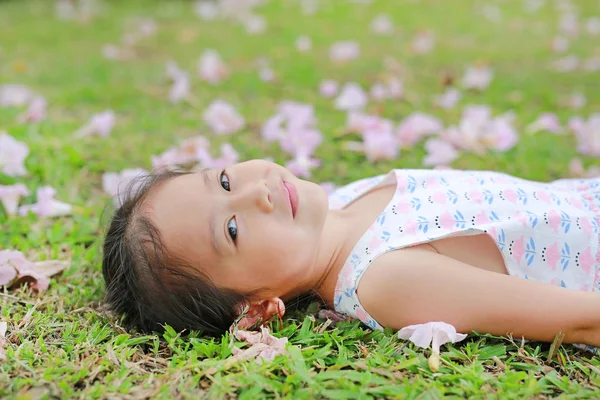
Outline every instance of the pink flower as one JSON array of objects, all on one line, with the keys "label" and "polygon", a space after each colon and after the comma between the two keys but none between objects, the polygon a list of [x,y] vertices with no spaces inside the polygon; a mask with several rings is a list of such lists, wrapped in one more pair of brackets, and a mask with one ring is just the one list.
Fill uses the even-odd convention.
[{"label": "pink flower", "polygon": [[197,159],[200,163],[198,167],[210,168],[219,169],[225,168],[229,166],[238,162],[239,158],[238,152],[234,149],[232,145],[228,143],[221,144],[221,157],[217,158],[212,158],[207,149],[201,149],[198,153]]},{"label": "pink flower", "polygon": [[263,33],[266,29],[266,22],[265,18],[259,15],[253,14],[244,17],[242,20],[248,34],[258,34]]},{"label": "pink flower", "polygon": [[592,17],[587,20],[585,27],[587,32],[590,36],[596,36],[600,35],[600,17]]},{"label": "pink flower", "polygon": [[292,160],[286,162],[285,167],[298,177],[310,178],[312,175],[311,170],[320,166],[321,164],[320,160],[306,156],[302,155],[298,155]]},{"label": "pink flower", "polygon": [[217,18],[219,10],[217,4],[215,3],[200,0],[196,1],[195,8],[196,15],[205,21],[211,21]]},{"label": "pink flower", "polygon": [[331,61],[338,63],[343,63],[351,61],[355,59],[359,56],[360,52],[360,46],[358,42],[354,41],[338,41],[331,46],[329,51]]},{"label": "pink flower", "polygon": [[543,131],[555,134],[560,134],[564,132],[564,130],[556,114],[546,112],[548,113],[543,113],[533,122],[526,127],[526,133],[532,134]]},{"label": "pink flower", "polygon": [[315,129],[297,127],[296,129],[290,129],[285,137],[281,138],[279,141],[281,149],[290,154],[295,155],[311,155],[322,142],[323,138],[321,132]]},{"label": "pink flower", "polygon": [[286,345],[288,341],[288,337],[278,338],[271,335],[268,328],[261,326],[261,332],[251,331],[247,331],[231,328],[230,331],[233,337],[251,344],[247,349],[241,349],[230,345],[234,360],[248,360],[256,357],[256,363],[260,364],[265,361],[272,361],[278,355],[286,353]]},{"label": "pink flower", "polygon": [[75,137],[82,137],[96,135],[100,136],[105,138],[109,136],[115,124],[116,119],[115,114],[112,110],[107,110],[101,113],[94,114],[90,119],[87,124],[75,132]]},{"label": "pink flower", "polygon": [[232,134],[238,131],[244,127],[245,123],[244,119],[231,104],[221,100],[217,100],[211,103],[204,113],[204,120],[216,134],[222,135],[227,134]]},{"label": "pink flower", "polygon": [[393,23],[391,19],[388,15],[384,14],[380,14],[373,19],[370,25],[370,29],[374,34],[381,35],[389,35],[393,33],[394,29]]},{"label": "pink flower", "polygon": [[178,148],[171,148],[157,156],[152,156],[151,159],[152,165],[154,169],[167,168],[167,169],[180,164],[186,164],[198,161],[199,159],[199,154],[203,154],[203,152],[209,148],[209,141],[203,136],[199,136],[191,138],[182,141]]},{"label": "pink flower", "polygon": [[70,263],[66,261],[52,260],[32,262],[26,259],[24,255],[19,251],[9,250],[0,250],[0,286],[5,286],[9,287],[18,283],[25,278],[29,281],[34,280],[30,283],[32,288],[39,291],[48,289],[50,281],[50,277],[62,271],[68,267]]},{"label": "pink flower", "polygon": [[467,68],[463,77],[463,86],[467,89],[474,89],[482,91],[487,88],[491,82],[493,75],[493,71],[491,68],[484,66],[476,66]]},{"label": "pink flower", "polygon": [[413,40],[411,44],[412,50],[416,53],[420,54],[424,54],[428,53],[432,51],[435,45],[435,37],[431,32],[427,31],[424,31],[417,33]]},{"label": "pink flower", "polygon": [[399,153],[399,147],[396,138],[390,130],[386,131],[366,131],[363,135],[365,157],[372,163],[379,160],[392,160],[397,158]]},{"label": "pink flower", "polygon": [[564,52],[568,50],[569,46],[569,40],[566,38],[562,36],[558,36],[552,39],[551,46],[552,50],[556,52]]},{"label": "pink flower", "polygon": [[573,119],[569,121],[569,127],[574,131],[577,142],[577,150],[580,154],[595,157],[600,157],[600,113],[590,115],[588,121],[581,119]]},{"label": "pink flower", "polygon": [[312,43],[311,38],[305,35],[302,35],[297,38],[295,43],[296,47],[296,49],[300,52],[305,52],[310,51],[312,47]]},{"label": "pink flower", "polygon": [[18,141],[5,132],[0,132],[0,170],[5,174],[9,176],[22,176],[27,174],[24,163],[25,159],[29,153],[29,147],[24,143]]},{"label": "pink flower", "polygon": [[353,82],[349,83],[346,83],[343,87],[337,98],[335,100],[335,108],[339,110],[349,111],[361,109],[365,107],[368,101],[367,96],[364,91],[359,84]]},{"label": "pink flower", "polygon": [[403,97],[403,85],[401,81],[397,78],[392,78],[386,83],[375,83],[371,89],[370,94],[373,99],[377,101],[382,101],[386,99],[395,99]]},{"label": "pink flower", "polygon": [[29,88],[24,85],[16,84],[7,84],[3,85],[0,85],[0,107],[16,107],[23,106],[29,103],[31,99],[38,95],[33,90]]},{"label": "pink flower", "polygon": [[29,190],[22,184],[14,184],[16,185],[6,186],[0,185],[0,201],[2,204],[7,215],[12,215],[16,214],[18,208],[19,198],[22,196],[26,196],[30,194]]},{"label": "pink flower", "polygon": [[432,116],[419,112],[415,112],[403,120],[399,125],[396,131],[396,135],[400,144],[401,148],[410,147],[419,141],[422,137],[438,133],[443,130],[442,122],[438,119]]},{"label": "pink flower", "polygon": [[442,108],[449,109],[454,107],[462,97],[461,93],[458,89],[454,88],[448,88],[444,93],[436,97],[434,101],[434,104]]},{"label": "pink flower", "polygon": [[169,78],[173,84],[170,90],[169,95],[169,100],[173,103],[177,103],[182,100],[189,96],[190,92],[191,86],[189,75],[186,71],[181,70],[173,60],[167,62],[166,73]]},{"label": "pink flower", "polygon": [[439,369],[439,360],[440,348],[443,344],[460,342],[466,338],[468,334],[463,334],[457,333],[455,328],[451,325],[444,322],[429,322],[424,324],[412,325],[405,327],[398,331],[398,338],[412,341],[416,346],[427,349],[431,346],[432,352],[432,356],[430,359],[430,366],[433,371]]},{"label": "pink flower", "polygon": [[333,80],[325,80],[320,83],[319,90],[320,94],[325,97],[329,98],[334,96],[337,94],[339,86],[338,82]]},{"label": "pink flower", "polygon": [[44,97],[40,96],[35,96],[30,102],[26,111],[18,117],[19,122],[23,123],[28,122],[40,122],[46,118],[46,113],[47,103]]},{"label": "pink flower", "polygon": [[217,51],[210,49],[203,51],[197,65],[198,73],[201,79],[214,85],[224,80],[229,74],[228,70]]},{"label": "pink flower", "polygon": [[38,202],[32,205],[26,205],[19,207],[18,211],[20,215],[25,216],[31,211],[41,217],[51,217],[69,215],[72,211],[72,205],[53,199],[56,193],[55,189],[49,186],[45,186],[37,189],[37,200]]},{"label": "pink flower", "polygon": [[570,55],[558,59],[552,62],[550,66],[552,69],[558,72],[568,72],[573,71],[579,67],[580,61],[579,57],[575,55]]},{"label": "pink flower", "polygon": [[425,142],[425,147],[427,154],[423,161],[423,165],[428,166],[439,166],[448,165],[458,158],[459,155],[453,145],[443,140],[436,138],[431,138]]},{"label": "pink flower", "polygon": [[567,36],[574,37],[578,35],[580,27],[577,15],[572,13],[563,13],[559,21],[559,30]]},{"label": "pink flower", "polygon": [[[104,192],[111,196],[116,206],[120,206],[123,200],[121,194],[124,190],[128,189],[130,184],[136,177],[148,175],[148,171],[140,168],[136,168],[134,169],[126,169],[118,173],[104,173],[102,177],[103,187]],[[131,187],[132,193],[135,193],[141,182],[138,182],[137,184]]]},{"label": "pink flower", "polygon": [[586,97],[583,93],[579,92],[576,92],[563,99],[562,102],[563,105],[574,109],[579,109],[585,106],[587,102],[587,98]]}]

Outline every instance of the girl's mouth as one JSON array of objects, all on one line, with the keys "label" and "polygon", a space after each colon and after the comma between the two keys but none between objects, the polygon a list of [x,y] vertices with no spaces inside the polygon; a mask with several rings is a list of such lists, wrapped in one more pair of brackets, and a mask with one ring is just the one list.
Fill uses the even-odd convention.
[{"label": "girl's mouth", "polygon": [[290,203],[293,218],[295,218],[297,212],[299,200],[297,191],[295,185],[289,182],[283,181],[283,182],[288,194],[288,198]]}]

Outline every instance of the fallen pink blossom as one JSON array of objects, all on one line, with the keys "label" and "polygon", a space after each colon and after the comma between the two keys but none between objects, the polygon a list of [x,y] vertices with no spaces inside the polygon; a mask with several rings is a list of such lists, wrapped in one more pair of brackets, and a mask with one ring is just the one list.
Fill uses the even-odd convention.
[{"label": "fallen pink blossom", "polygon": [[577,150],[580,154],[595,157],[600,157],[600,113],[590,115],[587,121],[581,118],[572,118],[569,122],[569,128],[574,131],[577,142]]},{"label": "fallen pink blossom", "polygon": [[21,123],[34,122],[38,122],[43,121],[46,117],[47,103],[44,97],[40,96],[35,96],[31,101],[28,106],[27,110],[18,117],[18,121]]},{"label": "fallen pink blossom", "polygon": [[423,165],[428,166],[444,166],[450,164],[458,158],[459,154],[452,144],[438,138],[431,138],[426,141],[424,145],[427,153],[423,161]]},{"label": "fallen pink blossom", "polygon": [[364,91],[358,83],[351,82],[345,84],[342,88],[339,94],[335,100],[335,108],[339,110],[348,111],[358,110],[364,108],[368,102],[368,97]]},{"label": "fallen pink blossom", "polygon": [[23,176],[27,174],[24,162],[29,153],[29,149],[26,143],[17,140],[5,132],[0,131],[0,170],[5,174],[9,176]]},{"label": "fallen pink blossom", "polygon": [[556,114],[546,112],[548,113],[543,113],[533,122],[526,127],[526,132],[529,134],[533,134],[542,131],[548,132],[554,134],[560,134],[565,133]]},{"label": "fallen pink blossom", "polygon": [[455,88],[448,88],[442,95],[436,96],[434,100],[434,104],[439,107],[446,109],[450,109],[454,107],[460,100],[462,96],[460,91]]},{"label": "fallen pink blossom", "polygon": [[272,335],[267,327],[261,326],[261,332],[240,330],[236,328],[230,328],[230,333],[239,340],[249,343],[250,346],[244,349],[242,349],[231,345],[231,350],[233,355],[233,359],[238,360],[246,360],[256,358],[256,363],[260,364],[266,361],[273,361],[277,355],[286,354],[286,345],[288,342],[288,337],[278,338]]},{"label": "fallen pink blossom", "polygon": [[473,66],[466,69],[462,80],[463,86],[467,89],[473,89],[482,91],[487,88],[490,84],[492,80],[493,76],[493,71],[490,67],[484,66]]},{"label": "fallen pink blossom", "polygon": [[291,172],[298,177],[311,178],[312,175],[311,170],[320,166],[321,164],[320,160],[318,159],[303,155],[298,155],[293,159],[285,163],[285,167]]},{"label": "fallen pink blossom", "polygon": [[242,21],[247,33],[252,35],[261,33],[265,32],[267,24],[265,18],[259,15],[253,14],[244,17]]},{"label": "fallen pink blossom", "polygon": [[123,199],[121,195],[125,189],[130,189],[134,194],[139,186],[139,183],[130,187],[131,182],[138,177],[148,175],[149,171],[139,168],[133,169],[125,169],[119,173],[114,173],[108,172],[103,174],[102,179],[104,192],[113,197],[113,201],[116,206],[121,206]]},{"label": "fallen pink blossom", "polygon": [[569,165],[569,172],[572,177],[587,178],[595,178],[600,177],[600,166],[592,165],[586,170],[581,159],[577,157],[575,157],[570,160]]},{"label": "fallen pink blossom", "polygon": [[174,168],[177,165],[186,164],[196,162],[199,160],[199,155],[210,146],[210,142],[202,135],[184,140],[180,144],[178,148],[169,148],[164,152],[156,156],[151,156],[151,162],[154,169]]},{"label": "fallen pink blossom", "polygon": [[216,50],[208,49],[203,52],[198,62],[197,66],[199,77],[203,80],[212,84],[218,84],[228,77],[229,73],[228,68],[222,60],[220,55]]},{"label": "fallen pink blossom", "polygon": [[558,36],[554,38],[553,38],[551,42],[551,47],[554,52],[564,52],[568,50],[569,46],[570,43],[568,39],[562,36]]},{"label": "fallen pink blossom", "polygon": [[311,50],[312,46],[312,42],[311,38],[305,35],[302,35],[297,38],[295,43],[296,49],[300,52],[307,52]]},{"label": "fallen pink blossom", "polygon": [[216,100],[208,106],[203,115],[205,121],[216,134],[223,135],[233,134],[243,128],[245,124],[245,120],[230,103],[222,100]]},{"label": "fallen pink blossom", "polygon": [[422,54],[430,53],[433,49],[435,45],[435,36],[431,32],[427,31],[423,31],[416,34],[412,41],[411,46],[412,49],[415,53]]},{"label": "fallen pink blossom", "polygon": [[[11,250],[0,250],[0,286],[10,287],[28,281],[33,289],[38,291],[47,290],[50,282],[50,277],[59,273],[70,266],[69,261],[52,260],[32,262],[26,259],[24,255],[19,251]],[[9,270],[11,267],[16,273],[11,274]]]},{"label": "fallen pink blossom", "polygon": [[18,211],[20,215],[25,216],[30,212],[32,212],[41,217],[52,217],[68,215],[72,213],[72,205],[53,199],[56,193],[55,189],[49,186],[45,186],[37,189],[37,204],[20,206]]},{"label": "fallen pink blossom", "polygon": [[352,318],[348,316],[329,309],[321,309],[318,313],[318,318],[321,319],[329,319],[333,321],[334,323],[341,322],[349,320],[353,319]]},{"label": "fallen pink blossom", "polygon": [[88,136],[97,135],[105,138],[109,136],[112,131],[114,127],[116,118],[115,113],[111,110],[106,110],[106,111],[93,115],[90,119],[87,124],[75,132],[75,137],[84,137]]},{"label": "fallen pink blossom", "polygon": [[0,107],[18,107],[23,106],[27,104],[37,95],[35,91],[24,85],[18,84],[5,84],[0,86]]},{"label": "fallen pink blossom", "polygon": [[195,11],[197,16],[206,21],[210,21],[215,20],[218,16],[219,11],[218,7],[216,3],[209,2],[202,0],[197,0],[195,6]]},{"label": "fallen pink blossom", "polygon": [[600,35],[600,17],[595,16],[588,19],[585,26],[586,28],[587,33],[591,36],[596,36]]},{"label": "fallen pink blossom", "polygon": [[389,35],[394,32],[394,28],[393,23],[390,17],[386,14],[378,14],[372,21],[370,25],[370,29],[374,34],[381,35]]},{"label": "fallen pink blossom", "polygon": [[325,80],[320,83],[319,87],[319,91],[322,96],[329,98],[334,96],[338,93],[339,85],[337,81],[331,80]]},{"label": "fallen pink blossom", "polygon": [[221,145],[221,156],[217,158],[213,158],[208,151],[208,149],[200,149],[197,154],[197,158],[199,162],[198,168],[207,168],[222,169],[232,165],[238,162],[239,158],[239,154],[233,147],[230,143],[225,143]]},{"label": "fallen pink blossom", "polygon": [[2,204],[7,215],[13,215],[17,213],[19,200],[20,196],[26,196],[30,194],[29,190],[22,184],[17,184],[13,185],[7,186],[0,185],[0,201]]},{"label": "fallen pink blossom", "polygon": [[331,61],[338,63],[345,63],[353,60],[357,58],[360,54],[360,44],[355,41],[338,41],[331,46],[329,52]]},{"label": "fallen pink blossom", "polygon": [[415,144],[425,136],[440,133],[443,129],[443,124],[438,118],[419,112],[415,112],[404,119],[397,128],[396,135],[401,148],[405,148],[410,147]]},{"label": "fallen pink blossom", "polygon": [[386,131],[367,131],[363,133],[364,149],[365,156],[369,162],[373,163],[380,160],[393,160],[397,158],[399,154],[399,146],[396,138],[390,129]]},{"label": "fallen pink blossom", "polygon": [[429,364],[433,371],[438,371],[440,362],[439,361],[440,348],[443,344],[460,342],[466,338],[468,334],[463,334],[457,333],[455,328],[451,325],[444,322],[429,322],[424,324],[412,325],[403,328],[397,332],[398,338],[412,341],[415,345],[426,349],[431,346],[432,352],[432,357],[430,357]]}]

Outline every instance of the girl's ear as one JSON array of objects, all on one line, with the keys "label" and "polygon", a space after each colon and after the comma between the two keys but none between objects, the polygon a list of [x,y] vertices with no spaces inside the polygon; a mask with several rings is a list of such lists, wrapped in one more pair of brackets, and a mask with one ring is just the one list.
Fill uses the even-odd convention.
[{"label": "girl's ear", "polygon": [[244,308],[243,304],[238,306],[238,311],[241,317],[237,323],[238,328],[251,329],[265,323],[270,320],[276,315],[280,318],[282,318],[285,312],[285,306],[282,300],[279,297],[252,303],[251,303]]}]

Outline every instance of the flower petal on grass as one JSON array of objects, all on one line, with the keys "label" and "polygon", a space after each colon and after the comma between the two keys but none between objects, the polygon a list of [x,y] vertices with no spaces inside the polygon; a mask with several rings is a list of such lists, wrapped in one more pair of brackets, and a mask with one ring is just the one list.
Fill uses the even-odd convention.
[{"label": "flower petal on grass", "polygon": [[0,185],[0,201],[2,204],[6,213],[9,215],[13,215],[17,213],[19,200],[20,196],[26,196],[30,194],[29,190],[22,184],[16,184],[14,185],[6,186]]},{"label": "flower petal on grass", "polygon": [[29,153],[29,148],[26,144],[15,139],[5,132],[0,132],[0,170],[5,174],[9,176],[22,176],[27,174],[27,170],[25,168],[24,162]]},{"label": "flower petal on grass", "polygon": [[261,326],[261,332],[240,330],[236,328],[229,328],[232,335],[239,340],[249,343],[251,345],[243,350],[234,346],[231,349],[234,359],[239,360],[244,360],[256,358],[256,363],[260,364],[265,361],[272,361],[278,355],[286,353],[286,345],[288,342],[288,337],[278,338],[272,335],[267,327]]},{"label": "flower petal on grass", "polygon": [[226,65],[222,60],[220,55],[216,50],[208,49],[202,53],[197,65],[198,73],[201,79],[214,85],[219,83],[228,77],[229,73]]},{"label": "flower petal on grass", "polygon": [[366,94],[360,85],[354,82],[350,82],[345,84],[341,90],[339,94],[335,100],[335,108],[339,110],[349,111],[358,110],[364,108],[368,102],[368,98]]},{"label": "flower petal on grass", "polygon": [[[11,272],[6,272],[7,268],[12,268],[16,271],[17,275],[13,278],[12,282],[4,283],[10,286],[18,284],[22,282],[29,282],[32,288],[39,291],[47,289],[50,282],[50,277],[59,273],[69,267],[70,261],[50,260],[34,262],[28,261],[20,251],[12,250],[2,250],[0,253],[0,271],[5,271],[7,275]],[[4,284],[0,282],[0,285]]]},{"label": "flower petal on grass", "polygon": [[338,63],[345,63],[353,60],[357,58],[360,54],[360,44],[355,41],[338,41],[331,45],[329,53],[331,61]]},{"label": "flower petal on grass", "polygon": [[116,117],[114,112],[111,110],[106,110],[106,111],[92,115],[88,123],[75,132],[75,137],[84,137],[88,136],[97,135],[105,138],[109,136],[115,124]]},{"label": "flower petal on grass", "polygon": [[48,185],[37,189],[37,204],[20,206],[18,211],[21,216],[26,216],[30,211],[41,217],[52,217],[68,215],[72,213],[72,205],[53,199],[56,192],[56,190]]},{"label": "flower petal on grass", "polygon": [[222,135],[235,133],[244,127],[245,123],[244,119],[229,102],[221,100],[216,100],[208,106],[203,115],[205,121],[216,134]]},{"label": "flower petal on grass", "polygon": [[454,343],[464,340],[468,335],[457,333],[455,328],[451,325],[441,321],[439,322],[430,322],[423,324],[412,325],[405,327],[398,331],[398,338],[412,341],[416,345],[423,348],[429,348],[430,345],[433,352],[439,354],[440,348],[443,344],[451,342]]}]

